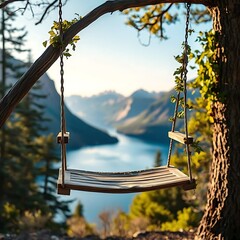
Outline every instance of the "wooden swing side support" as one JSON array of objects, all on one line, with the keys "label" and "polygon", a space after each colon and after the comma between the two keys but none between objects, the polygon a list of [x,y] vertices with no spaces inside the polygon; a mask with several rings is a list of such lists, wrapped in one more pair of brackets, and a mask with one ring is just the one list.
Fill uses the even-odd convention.
[{"label": "wooden swing side support", "polygon": [[186,134],[181,133],[177,131],[173,132],[174,131],[172,131],[168,132],[169,139],[170,138],[180,143],[185,144],[192,144],[193,142],[193,137],[190,136],[186,137]]},{"label": "wooden swing side support", "polygon": [[[69,142],[70,136],[70,132],[66,132],[63,134],[64,138],[63,136],[64,140],[64,144],[67,144]],[[60,144],[61,144],[62,140],[62,132],[59,132],[57,136],[57,143]]]},{"label": "wooden swing side support", "polygon": [[62,184],[58,184],[57,187],[57,194],[64,195],[68,195],[69,197],[70,193],[70,189],[65,187],[62,187]]},{"label": "wooden swing side support", "polygon": [[[64,145],[68,143],[70,138],[70,132],[64,132],[60,131],[58,134],[56,139],[58,144]],[[70,195],[70,189],[65,187],[64,180],[64,176],[62,176],[61,181],[60,183],[58,180],[57,187],[57,193],[63,195]],[[65,169],[66,171],[66,163],[64,163],[65,166],[61,166],[64,167],[63,173],[64,175]],[[65,156],[61,156],[65,158],[67,157]],[[62,140],[63,138],[63,142]],[[65,152],[64,154],[66,154]]]},{"label": "wooden swing side support", "polygon": [[[194,138],[191,136],[186,136],[186,134],[178,132],[179,131],[169,131],[168,134],[169,138],[178,142],[186,145],[186,144],[190,145],[194,142]],[[192,190],[196,188],[196,180],[192,178],[188,183],[182,186],[182,187],[185,191]]]},{"label": "wooden swing side support", "polygon": [[194,179],[190,180],[192,181],[188,181],[190,182],[186,184],[182,186],[182,187],[184,191],[195,190],[197,185],[196,182],[196,180]]}]

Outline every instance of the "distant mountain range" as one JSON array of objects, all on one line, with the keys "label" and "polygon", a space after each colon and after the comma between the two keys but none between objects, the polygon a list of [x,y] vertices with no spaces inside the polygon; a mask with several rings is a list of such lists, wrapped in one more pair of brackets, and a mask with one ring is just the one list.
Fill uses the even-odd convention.
[{"label": "distant mountain range", "polygon": [[[168,119],[173,116],[175,104],[172,104],[170,100],[171,95],[176,95],[175,89],[168,92],[151,93],[141,89],[126,97],[115,92],[104,92],[98,95],[90,97],[72,96],[65,99],[70,109],[87,122],[89,122],[95,126],[102,127],[115,127],[118,132],[145,140],[150,141],[156,141],[160,143],[165,144],[169,142],[168,137],[168,131],[170,131],[172,123]],[[180,128],[183,124],[183,120],[178,120],[176,128]],[[189,98],[193,98],[191,94],[189,94]]]},{"label": "distant mountain range", "polygon": [[[65,106],[65,110],[67,129],[70,133],[70,140],[68,145],[68,149],[76,149],[85,146],[96,145],[117,143],[118,141],[116,137],[112,137],[106,132],[98,129],[88,124],[75,115]],[[52,133],[56,136],[60,130],[60,97],[56,90],[54,83],[48,76],[47,74],[44,74],[39,81],[41,84],[41,88],[36,90],[30,90],[35,92],[39,95],[43,95],[47,98],[40,98],[38,103],[45,106],[44,112],[44,116],[51,121],[43,122],[44,126],[49,129],[41,134],[47,134]],[[13,74],[9,69],[8,74],[7,84],[10,85],[14,84],[16,80],[14,79]],[[10,61],[13,66],[19,66],[22,62],[11,57]],[[0,68],[0,74],[1,72],[1,66]]]},{"label": "distant mountain range", "polygon": [[122,101],[126,98],[122,95],[112,91],[107,91],[98,95],[94,95],[90,97],[82,97],[78,95],[74,95],[66,98],[66,104],[72,112],[74,112],[77,116],[86,121],[97,127],[102,128],[106,128],[110,126],[113,118],[118,113],[118,109],[122,107]]},{"label": "distant mountain range", "polygon": [[150,106],[154,102],[161,96],[161,93],[150,93],[144,90],[140,89],[128,97],[124,97],[124,96],[113,91],[108,91],[89,97],[74,96],[66,97],[66,103],[69,108],[80,117],[86,121],[89,122],[95,126],[102,127],[116,126],[121,124],[128,120],[137,116]]}]

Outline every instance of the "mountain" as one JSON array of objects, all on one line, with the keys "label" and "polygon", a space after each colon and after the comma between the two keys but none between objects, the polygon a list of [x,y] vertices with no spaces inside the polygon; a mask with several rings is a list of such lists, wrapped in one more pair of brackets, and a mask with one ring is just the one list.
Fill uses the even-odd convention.
[{"label": "mountain", "polygon": [[149,92],[143,89],[140,89],[136,91],[131,94],[130,97],[137,99],[141,98],[144,99],[148,99],[148,98],[150,99],[158,97],[161,93],[151,92]]},{"label": "mountain", "polygon": [[[139,138],[150,141],[156,141],[162,144],[165,144],[169,142],[168,133],[171,129],[172,122],[169,121],[169,118],[173,116],[174,112],[175,104],[171,103],[170,98],[172,95],[176,95],[175,89],[170,91],[162,94],[161,93],[161,97],[153,103],[144,111],[140,114],[133,118],[129,119],[122,124],[117,127],[117,131],[123,134]],[[176,129],[180,129],[183,125],[183,119],[177,119]],[[193,96],[190,92],[187,97],[193,99]]]},{"label": "mountain", "polygon": [[114,119],[112,119],[112,123],[114,123],[114,125],[118,125],[123,123],[129,119],[135,117],[141,113],[145,110],[154,102],[155,102],[158,97],[159,96],[155,93],[151,93],[146,91],[142,89],[140,89],[131,94],[131,95],[123,100],[121,106],[118,111]]},{"label": "mountain", "polygon": [[113,91],[105,91],[105,92],[89,97],[83,97],[76,95],[66,97],[66,104],[72,112],[77,113],[75,114],[91,124],[100,128],[106,128],[110,126],[113,118],[117,113],[119,108],[121,108],[124,96]]},{"label": "mountain", "polygon": [[[75,115],[65,106],[65,113],[67,129],[70,133],[70,140],[68,145],[70,149],[74,149],[79,148],[83,146],[95,145],[116,143],[118,140],[114,137],[109,136],[108,133],[91,126],[79,118]],[[45,117],[50,119],[51,121],[45,123],[46,127],[49,128],[48,132],[52,132],[56,135],[60,130],[60,97],[56,90],[54,83],[48,76],[47,74],[44,74],[40,80],[42,88],[40,91],[40,93],[48,97],[42,99],[41,102],[45,107]]]},{"label": "mountain", "polygon": [[115,125],[121,124],[128,119],[134,117],[138,115],[146,109],[159,97],[159,93],[150,93],[142,89],[141,89],[134,92],[134,93],[127,97],[112,91],[107,91],[90,97],[72,96],[66,98],[66,102],[68,107],[80,117],[86,121],[89,122],[95,126],[102,127],[117,126]]}]

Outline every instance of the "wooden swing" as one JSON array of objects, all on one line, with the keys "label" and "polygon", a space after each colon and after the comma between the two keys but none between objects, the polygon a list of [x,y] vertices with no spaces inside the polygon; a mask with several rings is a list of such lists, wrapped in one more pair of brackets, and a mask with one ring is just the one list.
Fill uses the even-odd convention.
[{"label": "wooden swing", "polygon": [[[190,146],[193,142],[193,138],[188,135],[187,116],[187,91],[186,87],[187,75],[187,62],[188,30],[190,10],[190,4],[187,4],[187,13],[184,48],[184,55],[182,77],[184,84],[183,96],[184,98],[184,123],[185,133],[176,132],[175,129],[176,122],[180,97],[180,92],[178,92],[174,114],[172,128],[168,135],[170,139],[168,158],[167,165],[153,168],[145,170],[124,172],[97,172],[72,169],[67,169],[66,156],[66,145],[69,140],[69,132],[66,131],[64,108],[64,103],[63,54],[60,57],[61,93],[61,130],[57,137],[57,141],[61,146],[61,153],[62,165],[59,171],[59,175],[57,183],[58,194],[69,195],[71,190],[77,190],[93,192],[112,193],[130,193],[147,191],[178,186],[183,188],[185,190],[195,189],[196,185],[195,181],[192,177],[191,166],[191,157]],[[173,140],[185,145],[188,167],[188,176],[175,167],[170,165],[170,162],[173,145]],[[59,12],[60,36],[63,36],[62,25],[62,5],[61,0],[59,0]],[[61,49],[62,54],[63,49]]]}]

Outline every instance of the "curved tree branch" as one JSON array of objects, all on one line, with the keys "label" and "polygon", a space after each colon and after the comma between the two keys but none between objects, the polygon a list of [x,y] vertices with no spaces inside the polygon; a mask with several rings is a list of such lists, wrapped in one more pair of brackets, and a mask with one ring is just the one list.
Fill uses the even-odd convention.
[{"label": "curved tree branch", "polygon": [[[1,128],[15,107],[29,91],[36,82],[52,65],[56,61],[60,55],[60,49],[49,46],[44,52],[34,63],[27,71],[15,84],[5,96],[1,99],[0,104],[0,126]],[[69,28],[64,34],[63,39],[65,48],[75,35],[95,21],[100,17],[105,14],[114,12],[118,10],[122,11],[128,8],[135,7],[139,7],[149,5],[153,5],[161,3],[177,3],[184,2],[184,0],[120,0],[111,0],[113,1],[108,1],[93,10],[88,14],[76,23]],[[210,0],[190,0],[192,3],[208,5],[213,2]]]}]

